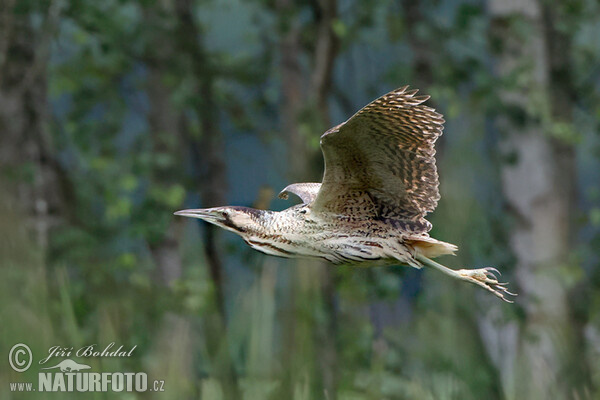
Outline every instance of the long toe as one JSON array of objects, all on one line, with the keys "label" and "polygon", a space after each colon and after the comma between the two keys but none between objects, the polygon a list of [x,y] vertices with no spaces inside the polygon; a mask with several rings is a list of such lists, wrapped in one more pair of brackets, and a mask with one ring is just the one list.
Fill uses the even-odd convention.
[{"label": "long toe", "polygon": [[456,271],[459,275],[461,279],[479,286],[492,293],[506,302],[513,303],[513,301],[507,298],[506,295],[512,296],[516,296],[516,294],[509,292],[507,288],[508,283],[504,282],[499,282],[497,277],[501,274],[496,268],[490,267],[468,270],[464,269]]}]

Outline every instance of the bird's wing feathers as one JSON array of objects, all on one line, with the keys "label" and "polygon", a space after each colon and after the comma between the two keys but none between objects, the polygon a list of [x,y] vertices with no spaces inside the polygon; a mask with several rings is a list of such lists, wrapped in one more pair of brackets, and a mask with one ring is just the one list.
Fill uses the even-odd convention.
[{"label": "bird's wing feathers", "polygon": [[320,139],[325,161],[325,171],[321,188],[312,206],[312,210],[352,215],[362,213],[397,222],[405,229],[424,232],[430,230],[431,224],[423,218],[429,212],[434,210],[440,197],[438,187],[438,176],[436,168],[434,143],[442,133],[444,120],[441,114],[423,104],[430,96],[415,96],[418,90],[410,90],[405,86],[381,97],[366,106],[344,123],[327,131]]},{"label": "bird's wing feathers", "polygon": [[288,199],[288,193],[292,193],[296,195],[301,199],[304,204],[309,204],[313,202],[317,195],[321,186],[321,183],[298,183],[294,184],[290,184],[279,193],[278,197],[284,199]]}]

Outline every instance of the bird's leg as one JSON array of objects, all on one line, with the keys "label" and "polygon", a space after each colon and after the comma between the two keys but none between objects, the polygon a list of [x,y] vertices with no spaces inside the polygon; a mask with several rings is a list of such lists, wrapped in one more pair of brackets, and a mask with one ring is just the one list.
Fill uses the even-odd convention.
[{"label": "bird's leg", "polygon": [[469,282],[479,286],[489,291],[506,302],[513,303],[513,301],[506,298],[505,295],[517,296],[516,294],[509,292],[506,287],[507,283],[498,282],[497,277],[494,273],[501,274],[498,270],[492,267],[477,269],[467,269],[453,270],[438,263],[420,254],[416,254],[416,259],[426,265],[434,268],[445,274],[461,280]]}]

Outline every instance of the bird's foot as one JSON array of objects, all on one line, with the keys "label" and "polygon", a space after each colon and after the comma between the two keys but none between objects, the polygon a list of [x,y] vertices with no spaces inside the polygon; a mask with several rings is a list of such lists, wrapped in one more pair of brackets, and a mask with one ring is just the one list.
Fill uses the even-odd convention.
[{"label": "bird's foot", "polygon": [[497,269],[490,267],[478,269],[468,269],[454,270],[444,266],[418,253],[416,259],[426,265],[434,268],[445,274],[461,280],[469,282],[479,286],[492,293],[506,302],[513,303],[513,301],[505,297],[505,295],[516,296],[516,294],[509,292],[506,287],[507,283],[498,282],[497,276],[501,275]]},{"label": "bird's foot", "polygon": [[492,293],[501,299],[509,303],[515,302],[505,297],[505,295],[514,296],[518,295],[508,291],[506,287],[509,284],[505,282],[499,282],[497,277],[501,275],[497,269],[492,267],[485,267],[487,268],[475,269],[463,269],[455,271],[462,280],[472,283],[481,287]]}]

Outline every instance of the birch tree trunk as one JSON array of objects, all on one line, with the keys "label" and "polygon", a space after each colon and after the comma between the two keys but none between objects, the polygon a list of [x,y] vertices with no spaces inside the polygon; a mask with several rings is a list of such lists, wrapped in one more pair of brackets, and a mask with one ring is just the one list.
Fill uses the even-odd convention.
[{"label": "birch tree trunk", "polygon": [[[572,236],[571,215],[573,204],[573,185],[575,181],[574,152],[571,146],[552,135],[552,124],[571,120],[571,105],[565,93],[564,80],[556,79],[557,70],[565,68],[560,59],[568,57],[562,53],[557,59],[557,51],[564,50],[565,38],[556,37],[553,22],[547,15],[541,3],[535,0],[490,0],[488,4],[492,20],[492,40],[499,45],[496,72],[503,80],[512,74],[508,88],[500,93],[504,113],[496,121],[502,136],[501,151],[506,161],[501,168],[502,185],[508,212],[511,217],[510,247],[516,258],[516,280],[519,305],[523,307],[524,319],[521,325],[504,326],[494,340],[484,332],[484,341],[492,348],[504,347],[492,357],[500,371],[503,389],[507,398],[547,399],[567,398],[573,394],[571,384],[568,380],[576,334],[570,320],[568,293],[569,288],[561,278],[563,269],[567,266]],[[518,34],[514,24],[526,29],[526,34]]]}]

